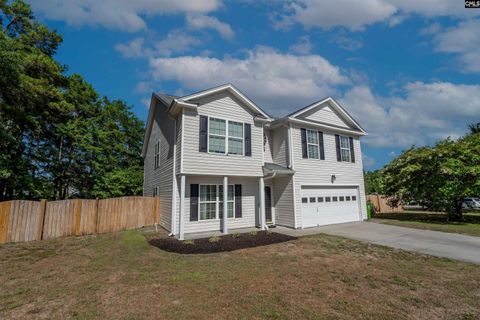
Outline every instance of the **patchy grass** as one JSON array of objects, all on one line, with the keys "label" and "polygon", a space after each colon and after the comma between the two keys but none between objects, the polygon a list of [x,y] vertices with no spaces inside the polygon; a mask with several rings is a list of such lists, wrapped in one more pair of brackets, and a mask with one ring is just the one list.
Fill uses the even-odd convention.
[{"label": "patchy grass", "polygon": [[421,229],[463,234],[475,236],[480,236],[480,215],[474,212],[464,213],[464,222],[452,222],[447,220],[447,215],[439,213],[416,212],[406,211],[408,212],[394,213],[376,214],[372,217],[375,218],[380,222],[386,224]]},{"label": "patchy grass", "polygon": [[129,231],[122,233],[21,244],[0,246],[0,319],[149,319],[153,318],[204,319],[389,319],[393,318],[430,319],[478,319],[480,315],[480,266],[401,251],[326,235],[316,235],[274,245],[206,255],[184,255],[166,252],[149,245],[141,232]]}]

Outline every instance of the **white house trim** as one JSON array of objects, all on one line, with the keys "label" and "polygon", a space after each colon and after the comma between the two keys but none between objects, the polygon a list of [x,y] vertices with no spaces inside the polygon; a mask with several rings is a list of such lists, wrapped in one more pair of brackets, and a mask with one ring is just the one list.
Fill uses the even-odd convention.
[{"label": "white house trim", "polygon": [[334,131],[351,135],[358,136],[365,136],[368,134],[365,132],[363,132],[346,129],[328,125],[324,124],[320,124],[315,122],[290,117],[289,116],[288,121],[301,125],[307,125],[332,131]]},{"label": "white house trim", "polygon": [[271,120],[271,117],[242,93],[236,88],[231,84],[226,84],[217,87],[196,93],[180,98],[184,101],[187,101],[200,98],[206,96],[220,92],[226,90],[230,92],[253,110],[258,113],[264,116],[267,120]]},{"label": "white house trim", "polygon": [[340,113],[343,117],[353,123],[354,125],[361,133],[366,134],[366,133],[362,127],[347,113],[341,105],[336,102],[333,98],[329,97],[326,98],[317,102],[290,115],[289,118],[296,118],[300,115],[309,111],[312,109],[317,107],[325,103],[329,103],[329,105],[334,107],[334,109]]}]

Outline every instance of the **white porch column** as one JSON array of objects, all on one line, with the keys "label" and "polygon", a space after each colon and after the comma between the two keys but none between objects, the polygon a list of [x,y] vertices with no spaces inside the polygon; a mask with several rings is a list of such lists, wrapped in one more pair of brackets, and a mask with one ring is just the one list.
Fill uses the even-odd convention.
[{"label": "white porch column", "polygon": [[264,179],[262,176],[259,180],[259,190],[260,210],[260,221],[261,229],[264,230],[266,229],[265,204],[265,198],[264,189],[265,191],[264,184]]},{"label": "white porch column", "polygon": [[179,240],[184,240],[184,225],[185,205],[185,175],[181,175],[180,192],[179,216]]},{"label": "white porch column", "polygon": [[222,233],[224,234],[228,234],[228,227],[227,223],[228,219],[228,178],[226,175],[223,179],[223,210],[222,229]]}]

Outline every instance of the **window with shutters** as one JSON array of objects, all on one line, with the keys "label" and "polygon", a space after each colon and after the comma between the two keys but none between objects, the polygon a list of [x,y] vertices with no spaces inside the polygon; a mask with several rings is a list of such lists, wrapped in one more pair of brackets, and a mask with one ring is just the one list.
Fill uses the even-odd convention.
[{"label": "window with shutters", "polygon": [[[199,216],[200,220],[210,220],[219,219],[223,218],[223,185],[200,185],[199,208]],[[227,218],[235,218],[235,189],[234,185],[228,185],[228,196],[227,200],[228,212]]]},{"label": "window with shutters", "polygon": [[307,129],[306,131],[307,145],[307,154],[309,159],[319,159],[319,149],[318,132],[316,131]]},{"label": "window with shutters", "polygon": [[240,122],[216,118],[209,118],[208,151],[212,153],[234,155],[244,155],[244,123]]},{"label": "window with shutters", "polygon": [[351,162],[350,146],[349,137],[345,136],[339,136],[340,144],[340,149],[341,161],[350,162]]},{"label": "window with shutters", "polygon": [[160,141],[157,141],[157,143],[155,143],[154,154],[154,169],[155,169],[159,168],[160,164]]}]

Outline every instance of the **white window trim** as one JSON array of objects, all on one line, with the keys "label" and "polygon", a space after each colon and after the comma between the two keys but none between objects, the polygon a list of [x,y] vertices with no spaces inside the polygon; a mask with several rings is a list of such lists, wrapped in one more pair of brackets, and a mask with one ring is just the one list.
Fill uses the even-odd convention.
[{"label": "white window trim", "polygon": [[[208,125],[207,128],[207,153],[216,155],[239,156],[245,156],[245,122],[224,118],[215,116],[211,117],[212,116],[207,116]],[[225,138],[225,150],[223,153],[215,152],[210,152],[210,135]],[[216,119],[225,121],[225,135],[211,134],[210,127],[210,119]],[[242,154],[234,154],[228,153],[228,148],[229,138],[240,139],[242,140]],[[242,124],[242,137],[229,137],[229,122],[234,122]]]},{"label": "white window trim", "polygon": [[154,150],[154,169],[158,169],[160,166],[160,139],[155,143]]},{"label": "white window trim", "polygon": [[[350,140],[348,136],[339,135],[339,141],[340,153],[340,157],[342,162],[351,162],[351,155],[350,144]],[[343,159],[343,155],[342,150],[347,150],[349,155],[349,159],[347,160]],[[342,147],[342,137],[347,139],[348,143],[348,147]]]},{"label": "white window trim", "polygon": [[[220,220],[219,213],[220,215],[220,210],[219,206],[222,201],[219,197],[219,188],[223,188],[223,184],[199,184],[198,207],[198,220],[199,222],[210,221],[218,221]],[[201,204],[204,203],[215,203],[215,219],[201,219]],[[201,201],[201,187],[204,186],[213,186],[211,185],[216,186],[215,191],[216,189],[215,200],[213,201]],[[226,218],[231,219],[235,219],[235,209],[236,211],[235,204],[235,186],[234,184],[230,184],[227,186],[233,186],[233,200],[226,200],[228,204],[228,202],[233,202],[233,217],[228,217],[228,213]],[[227,198],[228,199],[228,195],[227,194]]]},{"label": "white window trim", "polygon": [[[318,131],[310,129],[305,129],[306,131],[306,135],[307,153],[307,159],[311,159],[318,160],[320,159],[320,153],[319,142]],[[317,136],[317,143],[309,143],[308,140],[308,131],[314,132]],[[318,157],[316,158],[310,157],[309,150],[309,146],[316,146],[318,153],[317,151]]]}]

